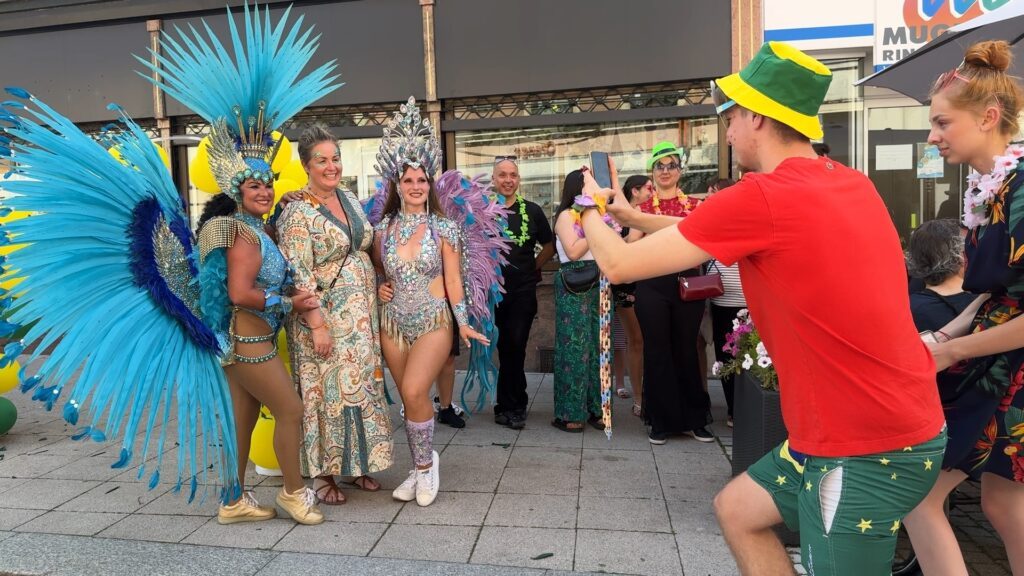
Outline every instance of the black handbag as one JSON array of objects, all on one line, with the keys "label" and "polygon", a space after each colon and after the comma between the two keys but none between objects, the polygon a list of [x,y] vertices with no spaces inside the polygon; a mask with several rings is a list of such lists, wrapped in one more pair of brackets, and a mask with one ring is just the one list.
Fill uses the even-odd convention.
[{"label": "black handbag", "polygon": [[567,291],[574,294],[578,294],[586,292],[595,286],[599,279],[599,269],[595,261],[591,260],[583,261],[583,266],[565,267],[561,270],[562,279]]}]

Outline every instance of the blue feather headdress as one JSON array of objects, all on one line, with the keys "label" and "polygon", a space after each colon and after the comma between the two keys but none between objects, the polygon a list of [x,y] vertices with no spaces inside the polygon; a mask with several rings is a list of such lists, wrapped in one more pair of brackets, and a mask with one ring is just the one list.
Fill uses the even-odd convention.
[{"label": "blue feather headdress", "polygon": [[233,57],[203,20],[203,34],[190,24],[188,33],[175,26],[176,39],[169,33],[160,42],[162,54],[150,50],[157,64],[137,56],[137,60],[162,79],[157,81],[150,73],[138,73],[211,124],[210,167],[221,190],[239,200],[238,186],[245,178],[255,178],[269,182],[274,178],[270,167],[282,140],[272,138],[272,132],[304,108],[341,86],[333,72],[336,67],[335,61],[327,62],[305,76],[302,72],[318,47],[320,35],[312,36],[312,27],[302,30],[304,17],[300,16],[289,26],[290,6],[276,24],[271,22],[269,8],[244,5],[244,39],[227,9]]}]

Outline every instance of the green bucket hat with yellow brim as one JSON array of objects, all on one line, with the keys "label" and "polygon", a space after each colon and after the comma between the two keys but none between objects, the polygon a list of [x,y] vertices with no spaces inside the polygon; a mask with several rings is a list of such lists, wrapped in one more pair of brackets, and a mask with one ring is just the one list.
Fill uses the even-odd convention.
[{"label": "green bucket hat with yellow brim", "polygon": [[664,157],[675,155],[680,157],[680,162],[685,164],[688,153],[684,147],[678,147],[673,143],[669,141],[662,141],[655,145],[651,152],[651,156],[647,162],[647,169],[652,169],[654,164]]},{"label": "green bucket hat with yellow brim", "polygon": [[764,44],[748,65],[739,72],[716,80],[715,84],[730,100],[716,107],[719,115],[736,103],[755,113],[771,118],[784,124],[813,140],[821,139],[824,133],[817,115],[832,79],[831,71],[822,63],[790,45],[780,42],[769,42]]}]

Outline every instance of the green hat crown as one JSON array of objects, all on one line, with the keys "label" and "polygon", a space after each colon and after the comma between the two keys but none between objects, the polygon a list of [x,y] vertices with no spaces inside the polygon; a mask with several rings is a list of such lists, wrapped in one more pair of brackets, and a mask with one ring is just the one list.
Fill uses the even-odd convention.
[{"label": "green hat crown", "polygon": [[647,168],[652,169],[654,164],[664,157],[675,155],[680,157],[681,163],[685,164],[688,156],[688,153],[684,147],[678,147],[673,143],[669,141],[662,141],[655,145],[651,152],[651,156],[647,162]]},{"label": "green hat crown", "polygon": [[[831,71],[820,62],[788,44],[777,42],[768,42],[762,46],[757,55],[738,73],[717,80],[716,84],[721,91],[736,103],[756,113],[767,116],[791,127],[812,139],[820,139],[823,134],[817,115],[832,79]],[[720,112],[728,108],[728,103],[718,108]]]}]

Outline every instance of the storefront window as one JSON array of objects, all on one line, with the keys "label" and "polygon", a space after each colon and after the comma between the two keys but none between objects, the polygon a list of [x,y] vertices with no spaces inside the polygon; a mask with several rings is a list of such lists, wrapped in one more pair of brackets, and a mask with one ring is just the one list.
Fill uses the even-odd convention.
[{"label": "storefront window", "polygon": [[822,60],[834,74],[824,102],[820,109],[820,115],[824,133],[823,141],[830,147],[829,156],[844,165],[858,169],[863,169],[860,151],[860,138],[863,114],[863,101],[861,97],[861,89],[853,84],[860,76],[861,59],[846,59],[842,60]]},{"label": "storefront window", "polygon": [[871,108],[868,113],[868,174],[886,205],[901,238],[905,241],[913,230],[924,221],[940,218],[959,219],[962,205],[963,183],[968,169],[965,165],[949,166],[927,142],[929,129],[928,106],[913,106],[909,107]]},{"label": "storefront window", "polygon": [[565,174],[588,163],[590,151],[607,151],[613,159],[619,171],[620,183],[633,174],[649,174],[646,163],[653,145],[664,140],[680,143],[690,151],[688,170],[680,183],[686,192],[704,192],[708,184],[718,176],[718,130],[717,117],[684,120],[659,120],[612,123],[593,125],[546,127],[460,132],[456,134],[456,164],[466,175],[491,174],[495,156],[514,154],[519,157],[519,169],[522,180],[520,191],[529,199],[537,203],[550,215],[557,207]]}]

